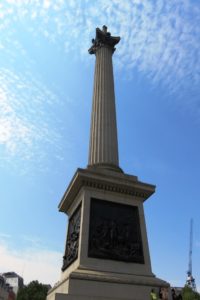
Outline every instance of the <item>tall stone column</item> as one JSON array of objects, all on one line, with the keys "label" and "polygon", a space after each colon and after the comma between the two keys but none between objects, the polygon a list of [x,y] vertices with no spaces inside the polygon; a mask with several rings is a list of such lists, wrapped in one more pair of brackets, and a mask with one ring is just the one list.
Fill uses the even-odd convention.
[{"label": "tall stone column", "polygon": [[96,55],[96,60],[94,80],[93,101],[91,121],[90,139],[89,156],[89,167],[100,167],[117,170],[122,170],[119,168],[118,149],[117,131],[116,116],[115,101],[114,82],[113,73],[112,56],[115,50],[114,46],[120,41],[120,37],[112,37],[108,31],[107,33],[107,27],[105,25],[101,31],[98,27],[96,30],[96,38],[92,40],[93,44],[88,53]]},{"label": "tall stone column", "polygon": [[69,220],[61,275],[60,280],[48,293],[47,300],[148,300],[152,287],[157,291],[162,287],[166,291],[170,288],[168,283],[155,277],[152,271],[147,236],[143,203],[155,192],[155,186],[138,180],[137,176],[124,173],[119,167],[116,119],[112,59],[112,55],[115,50],[114,46],[120,41],[120,37],[112,37],[105,26],[101,30],[96,28],[96,37],[88,53],[96,55],[96,60],[91,128],[89,162],[87,169],[78,168],[64,194],[59,205],[59,210],[67,214]]}]

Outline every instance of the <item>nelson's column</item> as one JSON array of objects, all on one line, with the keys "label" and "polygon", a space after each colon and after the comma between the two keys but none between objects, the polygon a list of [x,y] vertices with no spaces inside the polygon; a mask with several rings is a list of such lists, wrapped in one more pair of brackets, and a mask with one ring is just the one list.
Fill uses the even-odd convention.
[{"label": "nelson's column", "polygon": [[112,60],[112,56],[115,50],[115,46],[119,43],[121,37],[114,37],[107,31],[107,27],[103,26],[102,30],[96,28],[96,38],[92,40],[92,45],[89,50],[89,54],[95,54],[96,58],[90,138],[88,167],[84,169],[77,169],[59,205],[59,211],[66,213],[69,218],[65,250],[60,282],[55,287],[51,289],[47,297],[48,300],[124,300],[128,299],[137,300],[149,300],[151,288],[170,288],[168,283],[155,277],[152,273],[143,206],[143,202],[155,192],[155,186],[139,181],[136,176],[125,174],[119,166],[114,86]]}]

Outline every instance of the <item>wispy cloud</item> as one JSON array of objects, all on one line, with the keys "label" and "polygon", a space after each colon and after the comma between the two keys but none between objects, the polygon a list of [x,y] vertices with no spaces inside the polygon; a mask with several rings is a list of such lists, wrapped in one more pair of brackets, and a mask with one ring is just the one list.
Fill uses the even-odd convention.
[{"label": "wispy cloud", "polygon": [[48,149],[55,153],[53,154],[62,156],[62,152],[59,145],[61,138],[60,133],[56,131],[56,125],[54,128],[53,124],[55,124],[57,119],[53,108],[59,101],[56,95],[34,78],[33,79],[29,73],[25,74],[15,73],[7,69],[0,69],[0,79],[1,83],[0,92],[0,144],[1,156],[5,159],[0,161],[3,163],[10,161],[14,168],[12,157],[29,161],[33,160],[37,165],[45,161],[45,151]]},{"label": "wispy cloud", "polygon": [[[123,1],[119,0],[114,0],[110,1],[104,0],[89,1],[85,0],[77,1],[73,0],[67,1],[60,0],[30,1],[27,0],[15,1],[10,0],[1,5],[2,23],[2,28],[8,27],[11,20],[11,16],[22,23],[31,18],[26,29],[35,34],[41,34],[51,42],[55,42],[67,51],[76,49],[85,55],[89,45],[89,37],[94,37],[94,28],[107,23],[112,34],[118,34],[123,38],[116,54],[116,61],[119,67],[131,70],[134,68],[138,70],[153,81],[168,87],[170,93],[176,93],[188,92],[188,96],[193,91],[193,101],[198,101],[199,97],[195,96],[195,91],[199,91],[200,75],[200,52],[199,43],[200,29],[199,25],[200,19],[200,7],[197,2],[190,0],[166,1],[167,0],[127,0]],[[190,96],[188,102],[192,101]],[[39,22],[42,26],[37,26]]]},{"label": "wispy cloud", "polygon": [[0,240],[2,240],[6,239],[6,240],[11,238],[11,235],[4,233],[0,233]]},{"label": "wispy cloud", "polygon": [[[198,116],[200,112],[199,94],[200,90],[200,39],[200,6],[194,0],[179,0],[175,1],[157,0],[114,0],[110,1],[104,0],[89,1],[85,0],[76,1],[52,0],[39,1],[35,0],[5,0],[0,3],[0,29],[1,37],[0,48],[5,58],[1,62],[0,78],[1,82],[0,95],[0,143],[4,149],[1,156],[7,160],[14,155],[30,160],[34,157],[41,161],[45,156],[45,151],[41,151],[40,142],[48,148],[53,146],[57,156],[62,158],[62,152],[58,145],[62,139],[59,133],[49,125],[52,119],[56,119],[53,113],[53,104],[58,100],[58,96],[48,87],[40,82],[30,70],[34,64],[20,36],[24,31],[32,37],[42,37],[63,51],[71,52],[75,55],[83,54],[84,60],[90,43],[89,39],[95,36],[94,28],[106,24],[113,35],[120,35],[122,39],[115,55],[115,63],[125,76],[130,76],[135,69],[148,78],[155,85],[159,84],[165,86],[168,90],[185,110],[193,110]],[[24,65],[23,72],[13,70],[11,66],[20,57],[25,59],[20,59],[20,64]]]},{"label": "wispy cloud", "polygon": [[57,252],[48,250],[43,248],[35,247],[27,247],[17,251],[12,248],[5,241],[0,240],[0,258],[1,256],[0,266],[1,272],[14,271],[20,275],[25,279],[25,284],[33,280],[38,280],[43,283],[54,285],[58,281],[60,280],[60,274],[62,253]]}]

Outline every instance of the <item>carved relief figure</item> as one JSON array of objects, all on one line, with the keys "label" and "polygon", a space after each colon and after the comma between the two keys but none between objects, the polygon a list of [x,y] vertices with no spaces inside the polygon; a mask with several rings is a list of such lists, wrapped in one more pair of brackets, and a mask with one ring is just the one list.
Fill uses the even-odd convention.
[{"label": "carved relief figure", "polygon": [[143,251],[142,244],[138,212],[138,208],[134,206],[124,205],[102,200],[92,199],[91,203],[90,222],[89,248],[88,255],[91,257],[127,261],[140,263],[144,263]]},{"label": "carved relief figure", "polygon": [[62,270],[65,270],[78,256],[79,242],[80,226],[81,210],[81,206],[78,207],[78,208],[72,216],[69,221],[68,230],[67,241],[66,243],[65,254],[63,257],[63,265]]}]

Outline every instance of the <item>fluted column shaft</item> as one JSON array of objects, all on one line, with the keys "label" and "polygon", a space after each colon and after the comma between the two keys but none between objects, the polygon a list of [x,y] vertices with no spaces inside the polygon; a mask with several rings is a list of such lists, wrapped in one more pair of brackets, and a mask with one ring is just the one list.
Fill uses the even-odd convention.
[{"label": "fluted column shaft", "polygon": [[99,164],[104,165],[112,165],[118,167],[119,164],[118,159],[118,145],[117,136],[116,113],[115,104],[114,81],[113,77],[112,54],[113,52],[111,48],[112,47],[104,46],[99,48],[96,52],[96,60],[94,81],[93,102],[91,122],[90,140],[89,159],[89,165],[95,165]]}]

